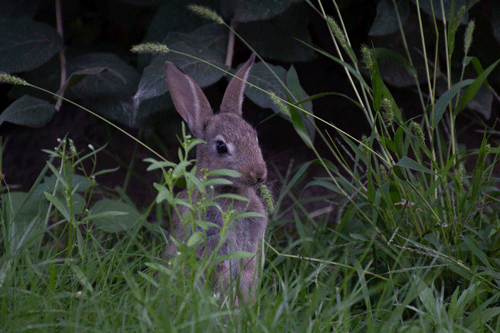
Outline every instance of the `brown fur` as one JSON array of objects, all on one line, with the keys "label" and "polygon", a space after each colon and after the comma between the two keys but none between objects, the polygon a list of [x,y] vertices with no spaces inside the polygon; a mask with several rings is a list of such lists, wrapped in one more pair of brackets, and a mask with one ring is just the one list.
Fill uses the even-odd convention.
[{"label": "brown fur", "polygon": [[[222,256],[237,251],[256,253],[254,257],[238,260],[234,259],[223,262],[217,268],[217,279],[221,287],[225,289],[239,281],[239,293],[245,298],[254,293],[258,276],[256,260],[267,225],[263,203],[255,191],[255,185],[266,180],[267,168],[262,156],[255,130],[242,118],[242,105],[245,82],[254,60],[254,54],[233,77],[227,88],[220,109],[220,113],[214,115],[209,103],[201,89],[192,78],[170,62],[165,63],[166,80],[176,109],[186,122],[195,137],[206,142],[197,146],[197,170],[231,169],[241,173],[241,177],[231,180],[235,183],[231,186],[219,186],[214,188],[214,195],[225,193],[232,193],[245,197],[248,201],[221,199],[216,201],[223,210],[234,209],[240,213],[253,211],[264,215],[261,217],[244,218],[233,222],[227,239],[219,250],[218,255]],[[205,256],[205,251],[213,251],[218,245],[220,228],[210,226],[207,231],[207,242],[197,247],[197,256]],[[224,225],[220,210],[212,206],[208,208],[206,219],[220,227]],[[172,224],[175,237],[182,240],[186,239],[190,236],[184,234],[184,228],[178,215],[173,215]],[[223,142],[229,151],[225,154],[220,154],[217,150],[217,141]],[[165,251],[166,258],[172,256],[176,251],[172,244],[167,244]],[[179,210],[182,217],[187,208],[180,205]],[[186,199],[188,195],[185,190],[180,196]]]}]

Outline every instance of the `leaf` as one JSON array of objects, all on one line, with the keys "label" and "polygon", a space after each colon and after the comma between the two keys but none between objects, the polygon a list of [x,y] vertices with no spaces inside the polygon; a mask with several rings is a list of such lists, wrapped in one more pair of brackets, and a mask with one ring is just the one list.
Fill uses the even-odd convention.
[{"label": "leaf", "polygon": [[[145,68],[131,103],[127,105],[132,118],[141,120],[162,109],[173,107],[165,78],[164,62],[168,60],[172,62],[195,80],[200,87],[206,87],[220,80],[224,73],[221,69],[225,69],[224,62],[225,56],[224,52],[227,42],[227,33],[224,27],[214,22],[203,26],[188,34],[172,32],[161,42],[171,49],[186,54],[170,53],[157,55],[149,65]],[[197,55],[192,57],[186,55]]]},{"label": "leaf", "polygon": [[488,76],[498,64],[500,62],[500,58],[481,73],[479,75],[467,89],[461,98],[454,111],[455,115],[459,113],[473,98],[476,94],[479,89],[483,84]]},{"label": "leaf", "polygon": [[312,103],[310,102],[303,103],[299,101],[301,101],[308,97],[307,95],[300,85],[298,76],[296,71],[293,65],[292,65],[287,73],[287,86],[293,97],[294,104],[299,106],[304,109],[309,113],[305,113],[296,109],[296,111],[299,111],[299,115],[304,126],[311,141],[314,142],[315,134],[314,118],[312,116]]},{"label": "leaf", "polygon": [[[268,93],[274,93],[279,98],[287,101],[285,89],[287,72],[282,66],[269,65],[269,70],[263,62],[259,62],[254,64],[248,76],[247,81],[251,84],[246,86],[245,95],[257,105],[263,108],[271,108],[276,113],[287,119],[289,119],[271,99]],[[256,87],[261,89],[254,88]]]},{"label": "leaf", "polygon": [[[292,95],[296,99],[293,103],[297,102],[301,103],[305,98],[307,100],[308,96],[300,86],[296,72],[294,68],[287,72],[282,66],[267,65],[260,61],[252,67],[247,80],[249,84],[245,90],[245,95],[256,104],[263,108],[269,108],[291,122],[291,118],[280,109],[272,100],[269,93],[273,93],[279,98],[286,101],[288,93],[290,91]],[[312,103],[308,101],[300,105],[310,113],[312,113]],[[312,120],[308,120],[307,126],[313,126]],[[285,87],[289,86],[289,91]]]},{"label": "leaf", "polygon": [[53,57],[59,50],[63,48],[63,42],[55,29],[46,24],[38,22],[26,20],[2,20],[0,23],[0,49],[0,71],[11,73],[28,71],[38,67]]},{"label": "leaf", "polygon": [[434,129],[436,128],[451,100],[459,93],[461,88],[471,84],[474,80],[470,79],[459,82],[454,85],[447,91],[443,94],[440,97],[437,101],[434,106],[434,116],[432,117],[431,128]]},{"label": "leaf", "polygon": [[439,316],[436,312],[436,308],[437,306],[435,298],[434,299],[433,289],[429,287],[425,287],[419,294],[419,298],[420,300],[431,317],[436,318],[440,317]]},{"label": "leaf", "polygon": [[[462,6],[466,6],[466,0],[443,1],[429,0],[418,0],[418,4],[417,4],[417,0],[411,0],[414,4],[419,5],[422,10],[427,14],[432,16],[434,14],[436,18],[442,21],[443,19],[441,4],[443,2],[446,21],[448,21],[450,17],[451,9],[453,3],[454,15],[455,17]],[[467,12],[466,12],[461,22],[467,22]]]},{"label": "leaf", "polygon": [[401,167],[417,171],[434,175],[438,175],[436,173],[425,167],[421,165],[414,160],[405,156],[399,160],[395,165]]},{"label": "leaf", "polygon": [[91,210],[91,214],[87,219],[91,220],[98,228],[106,232],[119,232],[131,230],[132,228],[136,227],[142,218],[142,216],[135,207],[120,201],[107,199],[98,201],[94,204]]},{"label": "leaf", "polygon": [[163,3],[163,0],[115,0],[118,2],[138,6],[155,6],[159,5]]},{"label": "leaf", "polygon": [[312,149],[313,147],[313,142],[311,137],[310,137],[306,128],[299,112],[295,106],[290,106],[289,108],[293,125],[296,131],[302,139],[307,146]]},{"label": "leaf", "polygon": [[378,68],[378,64],[376,56],[373,56],[373,66],[372,71],[371,78],[373,93],[373,106],[375,111],[380,111],[382,99],[382,81]]},{"label": "leaf", "polygon": [[196,246],[202,242],[204,238],[204,234],[202,232],[196,231],[190,236],[187,242],[187,246],[190,247]]},{"label": "leaf", "polygon": [[81,56],[73,60],[68,67],[68,72],[70,75],[66,83],[67,87],[71,87],[71,91],[81,98],[84,105],[98,112],[109,119],[117,121],[130,127],[137,127],[140,122],[128,107],[131,103],[132,97],[136,91],[140,78],[139,73],[120,58],[114,54],[108,53],[89,53]]},{"label": "leaf", "polygon": [[500,3],[497,1],[491,3],[491,18],[492,32],[497,42],[500,43]]},{"label": "leaf", "polygon": [[[376,15],[373,23],[368,34],[371,36],[376,36],[387,35],[395,32],[399,30],[399,25],[397,16],[395,8],[392,0],[383,0],[378,3],[376,11]],[[397,2],[398,9],[398,13],[401,21],[401,25],[404,25],[409,15],[410,11],[409,4],[407,0],[401,0]]]},{"label": "leaf", "polygon": [[[302,41],[309,44],[312,43],[312,38],[309,32],[309,18],[304,4],[301,4],[292,6],[283,13],[268,20],[261,20],[244,23],[238,25],[237,30],[241,37],[252,46],[259,55],[267,59],[274,59],[286,62],[309,61],[316,57],[314,50],[299,42]],[[245,1],[234,1],[234,3],[240,4],[245,3]],[[259,1],[269,7],[270,2],[265,2]]]},{"label": "leaf", "polygon": [[67,221],[70,221],[71,217],[67,207],[66,206],[63,202],[62,202],[55,196],[47,192],[44,192],[45,196],[56,208],[63,216]]},{"label": "leaf", "polygon": [[296,2],[300,2],[302,0],[289,0],[273,1],[251,0],[238,1],[228,0],[222,0],[220,6],[222,15],[225,17],[231,17],[236,22],[246,22],[267,20],[284,12],[291,5]]},{"label": "leaf", "polygon": [[[185,0],[178,0],[174,1],[170,1],[161,5],[158,9],[153,19],[149,25],[147,33],[142,42],[161,42],[169,32],[176,31],[180,31],[186,33],[192,32],[194,30],[207,23],[205,20],[201,20],[198,15],[189,10],[185,4]],[[139,68],[143,69],[145,67],[150,63],[154,56],[151,54],[139,54],[138,57]],[[188,3],[209,7],[213,3],[212,0],[200,0],[196,1],[191,1]]]},{"label": "leaf", "polygon": [[19,0],[15,1],[0,1],[0,20],[11,19],[23,19],[28,20],[32,19],[35,15],[40,4],[40,0]]},{"label": "leaf", "polygon": [[92,293],[93,293],[93,289],[92,285],[88,279],[85,274],[79,267],[72,263],[69,263],[70,267],[75,274],[77,278],[77,279],[83,286],[86,290]]},{"label": "leaf", "polygon": [[0,125],[4,122],[8,122],[24,126],[35,128],[41,127],[47,124],[52,119],[55,112],[54,105],[50,104],[48,101],[32,97],[28,95],[25,95],[15,101],[0,114]]},{"label": "leaf", "polygon": [[217,257],[215,261],[217,263],[223,262],[227,260],[236,259],[241,259],[254,257],[257,255],[254,253],[242,251],[236,251],[226,255],[220,256]]}]

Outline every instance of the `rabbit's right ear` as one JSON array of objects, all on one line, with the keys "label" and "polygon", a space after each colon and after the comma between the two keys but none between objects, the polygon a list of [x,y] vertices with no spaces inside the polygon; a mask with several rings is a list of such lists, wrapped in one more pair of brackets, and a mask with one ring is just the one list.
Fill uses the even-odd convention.
[{"label": "rabbit's right ear", "polygon": [[187,123],[191,131],[196,138],[203,139],[205,126],[214,113],[206,97],[201,89],[195,81],[183,71],[167,60],[164,64],[167,84],[175,107],[178,112]]}]

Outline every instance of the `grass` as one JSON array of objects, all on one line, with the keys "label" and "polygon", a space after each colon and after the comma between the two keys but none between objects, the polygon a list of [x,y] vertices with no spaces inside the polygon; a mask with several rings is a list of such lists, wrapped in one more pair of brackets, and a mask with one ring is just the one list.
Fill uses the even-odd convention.
[{"label": "grass", "polygon": [[[216,255],[195,261],[193,246],[204,240],[203,234],[169,263],[162,261],[163,246],[169,235],[161,228],[162,220],[169,217],[165,202],[174,207],[179,203],[172,193],[173,185],[184,179],[188,187],[203,186],[193,175],[187,153],[197,142],[185,136],[181,146],[179,164],[148,160],[164,177],[157,185],[158,200],[140,213],[122,191],[120,200],[104,201],[97,210],[99,187],[95,182],[93,170],[81,175],[81,164],[84,159],[98,160],[100,149],[90,148],[86,155],[76,151],[70,140],[63,139],[56,150],[48,152],[50,159],[29,193],[12,192],[3,184],[0,233],[0,332],[55,331],[101,332],[116,331],[155,331],[178,332],[190,331],[313,332],[495,332],[500,331],[499,267],[500,231],[497,209],[499,192],[495,171],[499,151],[486,132],[479,148],[463,149],[457,141],[456,117],[486,79],[496,63],[478,74],[477,79],[454,82],[448,74],[448,93],[436,97],[432,74],[427,77],[426,92],[418,91],[422,105],[421,117],[407,120],[378,73],[377,60],[388,52],[366,47],[362,49],[364,64],[358,60],[340,23],[320,12],[330,28],[339,52],[338,57],[317,50],[345,67],[357,96],[355,103],[371,126],[372,132],[359,141],[340,131],[343,143],[330,139],[327,133],[316,132],[336,156],[334,163],[323,160],[317,151],[318,163],[324,165],[326,177],[308,183],[331,191],[330,201],[337,197],[341,207],[335,224],[325,215],[304,218],[303,200],[293,195],[310,162],[293,170],[276,202],[278,209],[272,214],[261,267],[261,281],[254,302],[235,307],[222,295],[215,293],[211,282],[201,283],[217,259]],[[298,112],[302,102],[281,101],[289,110],[295,127],[303,139],[314,148]],[[456,30],[451,24],[440,31],[446,35],[446,59],[451,59]],[[283,213],[290,208],[281,205],[286,195],[296,199],[290,214]],[[427,62],[427,73],[434,73],[433,60]],[[477,61],[465,53],[463,64]],[[364,65],[369,72],[368,81],[360,72]],[[308,199],[324,201],[324,196]],[[411,70],[409,52],[406,59]]]}]

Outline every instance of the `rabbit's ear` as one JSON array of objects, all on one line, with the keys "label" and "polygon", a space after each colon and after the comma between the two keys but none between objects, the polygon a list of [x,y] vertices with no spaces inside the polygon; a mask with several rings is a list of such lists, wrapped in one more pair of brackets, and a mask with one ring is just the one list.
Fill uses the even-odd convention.
[{"label": "rabbit's ear", "polygon": [[250,70],[253,64],[255,57],[255,53],[252,54],[248,61],[242,66],[231,80],[227,88],[223,98],[222,103],[220,107],[220,112],[230,112],[238,114],[240,116],[242,116],[242,106],[244,95],[244,91],[246,83],[247,78]]},{"label": "rabbit's ear", "polygon": [[196,138],[203,139],[205,126],[213,114],[211,107],[206,97],[201,89],[195,81],[183,71],[167,60],[164,64],[167,84],[175,107],[178,112],[187,123],[191,131]]}]

